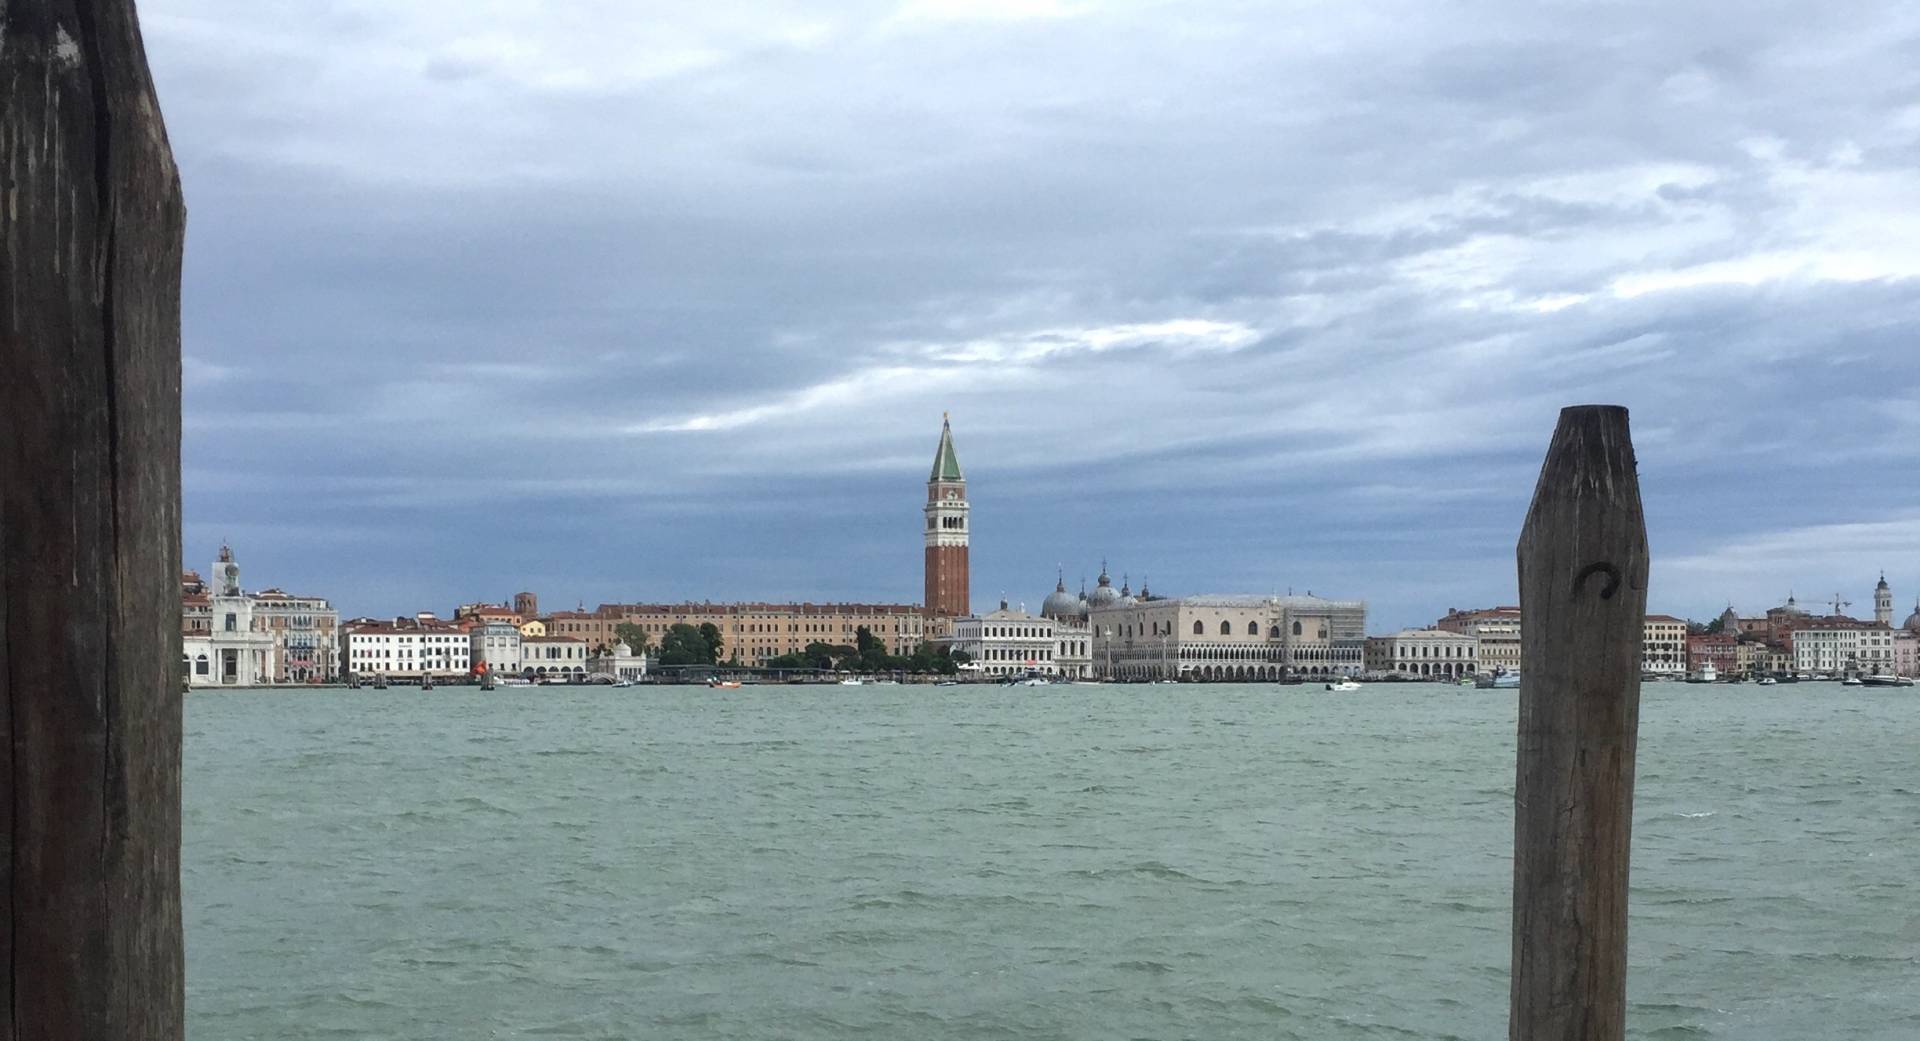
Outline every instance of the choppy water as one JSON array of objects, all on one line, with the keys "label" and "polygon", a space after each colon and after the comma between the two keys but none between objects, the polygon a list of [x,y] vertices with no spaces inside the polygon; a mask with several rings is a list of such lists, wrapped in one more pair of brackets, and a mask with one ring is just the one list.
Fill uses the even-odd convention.
[{"label": "choppy water", "polygon": [[[190,1035],[198,1039],[589,1037],[698,1039],[1487,1038],[1505,1037],[1514,715],[1512,693],[1390,685],[1338,697],[1307,687],[569,689],[192,693],[187,702],[185,821]],[[1650,686],[1645,697],[1635,832],[1630,1035],[1642,1038],[1920,1038],[1920,698],[1911,690]]]}]

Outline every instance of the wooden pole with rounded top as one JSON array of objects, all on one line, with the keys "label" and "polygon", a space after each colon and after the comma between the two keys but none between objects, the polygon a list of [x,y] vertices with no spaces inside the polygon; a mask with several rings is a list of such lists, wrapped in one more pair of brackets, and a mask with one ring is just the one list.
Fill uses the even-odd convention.
[{"label": "wooden pole with rounded top", "polygon": [[1562,409],[1517,548],[1524,664],[1519,699],[1515,823],[1513,943],[1509,1034],[1511,1041],[1620,1041],[1624,1031],[1629,857],[1643,630],[1649,557],[1627,410],[1617,406],[1576,406]]},{"label": "wooden pole with rounded top", "polygon": [[184,206],[131,0],[8,0],[0,5],[0,164],[5,164],[0,214],[5,263],[0,277],[0,659],[0,1039],[178,1039],[183,1033],[183,967],[179,895],[181,697],[180,559],[180,283]]}]

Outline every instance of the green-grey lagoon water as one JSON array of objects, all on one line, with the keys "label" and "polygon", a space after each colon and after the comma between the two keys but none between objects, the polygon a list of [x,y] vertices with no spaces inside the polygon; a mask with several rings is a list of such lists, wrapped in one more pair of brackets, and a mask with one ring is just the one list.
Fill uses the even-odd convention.
[{"label": "green-grey lagoon water", "polygon": [[[1305,686],[966,688],[554,688],[192,693],[186,702],[185,877],[190,1035],[198,1039],[586,1037],[699,1039],[1488,1038],[1505,1037],[1515,698],[1513,692],[1383,684],[1344,696]],[[1920,1037],[1920,698],[1913,689],[1654,685],[1645,689],[1634,844],[1629,1034],[1639,1038],[1910,1039]]]}]

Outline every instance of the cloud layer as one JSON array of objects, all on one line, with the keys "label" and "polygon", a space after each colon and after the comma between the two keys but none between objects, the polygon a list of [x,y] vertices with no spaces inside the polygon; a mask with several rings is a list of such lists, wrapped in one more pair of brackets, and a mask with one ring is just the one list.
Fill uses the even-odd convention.
[{"label": "cloud layer", "polygon": [[143,4],[146,37],[191,207],[186,293],[187,556],[197,562],[231,537],[253,580],[330,594],[349,612],[411,611],[533,587],[553,601],[677,597],[918,599],[920,486],[943,411],[950,411],[976,503],[975,598],[1039,601],[1061,562],[1072,580],[1106,556],[1159,591],[1303,589],[1369,598],[1381,630],[1513,595],[1512,546],[1558,406],[1608,400],[1632,407],[1655,554],[1654,606],[1697,616],[1837,586],[1861,602],[1881,567],[1902,593],[1920,592],[1920,391],[1914,346],[1920,290],[1920,15],[1901,4],[1766,5],[1739,19],[1683,5],[1275,8],[1265,4],[999,0],[854,4],[170,3]]}]

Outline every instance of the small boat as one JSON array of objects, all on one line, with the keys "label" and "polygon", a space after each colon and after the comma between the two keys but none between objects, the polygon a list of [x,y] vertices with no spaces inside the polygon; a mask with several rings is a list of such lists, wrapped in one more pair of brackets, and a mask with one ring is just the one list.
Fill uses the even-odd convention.
[{"label": "small boat", "polygon": [[1475,683],[1476,688],[1483,689],[1516,689],[1520,686],[1521,674],[1517,671],[1511,671],[1497,667],[1493,672],[1476,678]]},{"label": "small boat", "polygon": [[1765,686],[1778,684],[1778,680],[1774,677],[1770,676],[1764,676],[1757,681],[1757,685]]},{"label": "small boat", "polygon": [[710,679],[707,684],[710,688],[725,689],[736,689],[742,686],[741,682],[736,680],[732,680]]},{"label": "small boat", "polygon": [[1363,688],[1361,684],[1350,679],[1343,678],[1327,682],[1325,686],[1326,691],[1343,692],[1357,691]]},{"label": "small boat", "polygon": [[1014,687],[1034,687],[1051,685],[1051,681],[1047,676],[1035,673],[1022,676],[1009,677],[1003,686]]},{"label": "small boat", "polygon": [[619,679],[610,685],[615,688],[630,688],[635,685],[632,680],[624,679]]},{"label": "small boat", "polygon": [[1718,681],[1717,669],[1710,661],[1702,664],[1697,670],[1687,676],[1686,683],[1713,683]]},{"label": "small boat", "polygon": [[848,686],[861,686],[865,684],[865,681],[857,677],[852,677],[839,680],[837,685]]},{"label": "small boat", "polygon": [[962,685],[956,680],[940,680],[932,684],[936,687],[952,687]]},{"label": "small boat", "polygon": [[1842,686],[1861,686],[1865,685],[1865,681],[1859,676],[1855,675],[1850,675],[1841,680]]}]

